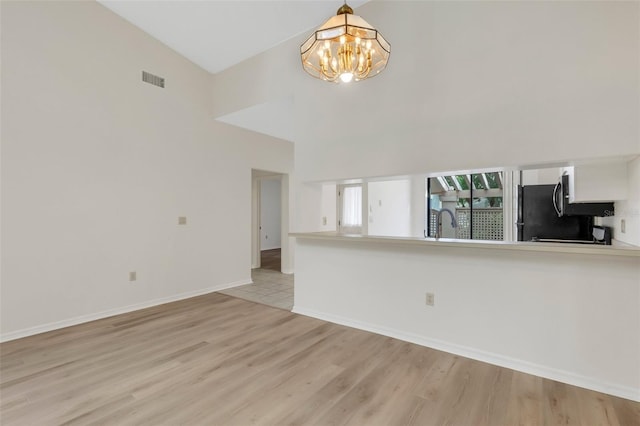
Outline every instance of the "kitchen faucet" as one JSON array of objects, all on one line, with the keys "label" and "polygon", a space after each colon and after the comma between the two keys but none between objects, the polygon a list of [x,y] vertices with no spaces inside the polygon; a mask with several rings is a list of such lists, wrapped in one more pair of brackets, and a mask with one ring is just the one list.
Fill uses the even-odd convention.
[{"label": "kitchen faucet", "polygon": [[441,210],[437,212],[436,221],[436,232],[435,237],[436,239],[440,238],[441,234],[441,217],[443,212],[448,212],[451,217],[451,226],[456,229],[457,225],[457,224],[454,213],[449,209],[445,208],[442,208]]}]

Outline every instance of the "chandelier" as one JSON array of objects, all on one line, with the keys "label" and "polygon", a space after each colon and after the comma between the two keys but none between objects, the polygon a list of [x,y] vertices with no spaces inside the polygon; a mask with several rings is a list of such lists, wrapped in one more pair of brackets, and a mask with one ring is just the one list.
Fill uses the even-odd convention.
[{"label": "chandelier", "polygon": [[308,38],[301,46],[301,52],[302,64],[305,71],[314,77],[327,81],[348,83],[354,80],[358,81],[375,76],[386,67],[390,54],[390,45],[377,30],[359,16],[353,14],[353,9],[347,5],[345,0],[344,5],[339,8],[336,15],[329,19]]}]

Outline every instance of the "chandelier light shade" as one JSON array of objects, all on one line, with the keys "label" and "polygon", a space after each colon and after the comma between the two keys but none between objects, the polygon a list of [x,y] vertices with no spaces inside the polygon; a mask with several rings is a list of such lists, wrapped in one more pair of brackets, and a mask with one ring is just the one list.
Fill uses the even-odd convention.
[{"label": "chandelier light shade", "polygon": [[386,67],[390,54],[390,45],[377,30],[359,16],[353,14],[353,10],[346,3],[337,10],[337,15],[332,17],[313,33],[301,46],[301,52],[302,64],[305,71],[314,77],[327,81],[339,83],[347,83],[353,81],[358,81],[375,76]]}]

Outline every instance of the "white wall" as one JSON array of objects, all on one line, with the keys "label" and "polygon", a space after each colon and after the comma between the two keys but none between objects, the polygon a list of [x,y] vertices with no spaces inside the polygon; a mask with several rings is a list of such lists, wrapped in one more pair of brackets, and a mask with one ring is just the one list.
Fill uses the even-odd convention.
[{"label": "white wall", "polygon": [[411,187],[411,236],[420,238],[426,236],[426,228],[425,224],[426,220],[426,175],[415,175],[410,177]]},{"label": "white wall", "polygon": [[402,175],[429,172],[510,166],[640,153],[639,102],[640,80],[639,2],[406,2],[384,1],[365,4],[357,10],[390,40],[392,47],[391,59],[385,71],[371,80],[351,85],[333,85],[307,78],[296,79],[296,122],[300,129],[296,141],[296,169],[302,181]]},{"label": "white wall", "polygon": [[[640,82],[640,5],[636,2],[440,2],[376,1],[357,8],[357,12],[373,24],[391,41],[393,51],[386,71],[371,80],[351,85],[334,85],[311,78],[302,71],[295,53],[306,33],[216,76],[214,101],[220,114],[293,95],[295,149],[297,208],[306,210],[315,216],[296,221],[293,228],[313,231],[321,221],[320,210],[303,204],[321,194],[312,188],[298,186],[310,182],[337,181],[353,178],[406,175],[444,171],[565,162],[594,158],[640,154],[639,102]],[[249,72],[259,65],[269,77],[269,86]]]},{"label": "white wall", "polygon": [[[1,331],[3,340],[146,305],[249,281],[251,260],[251,168],[288,173],[292,168],[293,147],[290,143],[217,123],[211,117],[210,75],[95,2],[2,2],[2,246]],[[142,69],[167,78],[165,90],[140,81]],[[137,271],[138,281],[128,282],[129,271]],[[177,225],[178,216],[187,216],[187,225]]]},{"label": "white wall", "polygon": [[[603,225],[613,227],[613,238],[624,243],[640,246],[640,156],[627,163],[628,183],[627,189],[628,195],[628,199],[623,201],[616,201],[614,205],[615,209],[615,216],[601,219]],[[625,231],[623,234],[621,223],[623,219],[625,222]]]},{"label": "white wall", "polygon": [[[296,253],[296,285],[294,311],[315,317],[395,337],[449,352],[627,398],[640,400],[640,266],[637,257],[629,257],[424,246],[356,241],[323,241],[298,238]],[[426,292],[435,293],[435,305],[431,307],[425,305]],[[328,269],[317,265],[332,265]]]},{"label": "white wall", "polygon": [[[210,93],[213,100],[213,113],[215,117],[221,117],[226,120],[228,115],[241,110],[248,110],[244,112],[250,114],[252,110],[264,106],[268,109],[278,109],[284,106],[287,111],[292,111],[291,106],[285,102],[294,96],[294,87],[291,81],[300,75],[298,71],[302,71],[299,53],[300,44],[308,35],[301,35],[248,59],[219,73],[214,76],[214,84]],[[236,125],[242,125],[242,121],[236,121]],[[234,120],[240,118],[232,114]],[[269,129],[272,124],[265,123]],[[260,72],[256,73],[257,68]]]},{"label": "white wall", "polygon": [[265,250],[281,248],[281,183],[279,178],[263,178],[260,182],[261,193],[260,198],[260,212],[261,216],[260,225],[260,239],[261,237],[260,249]]},{"label": "white wall", "polygon": [[[292,213],[292,232],[297,232],[302,230],[315,231],[321,231],[325,230],[322,224],[323,208],[323,196],[327,195],[323,185],[318,183],[303,183],[297,180],[297,174],[294,175],[290,184],[292,187],[292,198],[296,201]],[[328,210],[326,214],[328,218]]]},{"label": "white wall", "polygon": [[[369,81],[348,85],[333,85],[308,77],[295,60],[295,53],[304,34],[216,76],[215,103],[230,111],[294,92],[296,167],[301,182],[530,164],[635,154],[640,152],[638,117],[640,34],[638,19],[640,5],[636,2],[434,2],[384,1],[367,3],[356,11],[377,27],[391,41],[393,53],[387,70]],[[268,88],[249,71],[259,65],[270,78]]]},{"label": "white wall", "polygon": [[397,180],[368,182],[368,234],[382,236],[411,236],[411,181],[407,179],[401,179]]},{"label": "white wall", "polygon": [[322,204],[321,211],[322,231],[335,231],[337,228],[337,188],[336,184],[322,184]]}]

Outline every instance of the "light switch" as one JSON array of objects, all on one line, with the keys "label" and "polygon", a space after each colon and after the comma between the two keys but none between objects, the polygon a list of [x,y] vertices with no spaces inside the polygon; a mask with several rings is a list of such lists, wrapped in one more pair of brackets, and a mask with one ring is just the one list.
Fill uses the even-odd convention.
[{"label": "light switch", "polygon": [[187,218],[185,216],[182,216],[178,217],[178,224],[181,225],[186,225],[187,223]]},{"label": "light switch", "polygon": [[435,297],[434,293],[426,293],[426,299],[425,301],[427,306],[434,306]]},{"label": "light switch", "polygon": [[129,273],[129,281],[136,281],[137,277],[137,273],[134,271],[133,271]]}]

